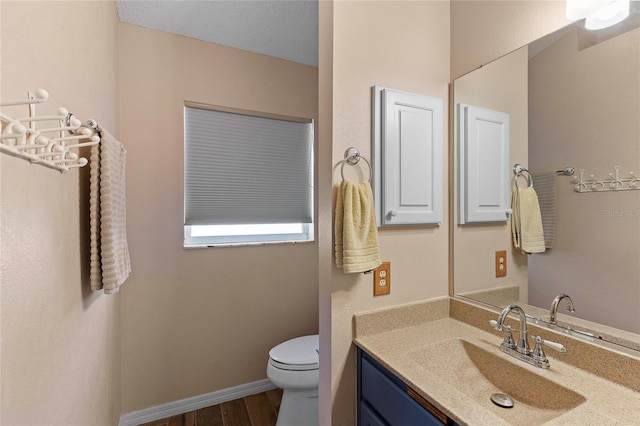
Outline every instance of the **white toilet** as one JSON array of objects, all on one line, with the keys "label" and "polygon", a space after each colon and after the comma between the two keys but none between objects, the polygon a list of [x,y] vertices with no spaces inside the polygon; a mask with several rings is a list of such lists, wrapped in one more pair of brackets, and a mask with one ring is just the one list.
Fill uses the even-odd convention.
[{"label": "white toilet", "polygon": [[318,426],[318,420],[319,346],[319,335],[309,335],[288,340],[272,348],[269,353],[269,360],[267,366],[267,376],[274,385],[284,390],[277,419],[276,426]]}]

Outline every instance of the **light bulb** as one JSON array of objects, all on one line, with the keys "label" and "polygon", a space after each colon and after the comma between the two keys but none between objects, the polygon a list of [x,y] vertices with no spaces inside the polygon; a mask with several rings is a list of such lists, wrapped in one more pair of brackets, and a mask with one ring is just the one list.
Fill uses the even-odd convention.
[{"label": "light bulb", "polygon": [[630,0],[612,0],[605,6],[599,9],[586,17],[585,28],[592,30],[597,30],[609,27],[617,24],[625,19],[629,16],[630,4]]}]

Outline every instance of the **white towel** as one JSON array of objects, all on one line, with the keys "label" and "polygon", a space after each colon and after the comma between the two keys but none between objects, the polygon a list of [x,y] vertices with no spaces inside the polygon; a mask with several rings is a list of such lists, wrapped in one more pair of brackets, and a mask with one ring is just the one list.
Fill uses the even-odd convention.
[{"label": "white towel", "polygon": [[101,142],[97,145],[92,146],[90,160],[90,276],[91,288],[95,291],[103,289],[106,294],[116,293],[127,278],[131,270],[126,234],[125,181],[126,148],[105,129],[101,129]]},{"label": "white towel", "polygon": [[343,180],[338,190],[335,214],[335,257],[337,266],[343,268],[345,273],[353,273],[366,272],[374,269],[381,265],[378,243],[377,228],[372,192],[369,182],[364,182],[356,184],[348,180]]},{"label": "white towel", "polygon": [[538,198],[540,208],[545,244],[546,249],[552,249],[555,241],[556,227],[556,172],[546,172],[538,173],[532,172],[533,180],[535,183],[535,188]]},{"label": "white towel", "polygon": [[539,204],[536,192],[532,186],[522,189],[516,188],[512,194],[512,212],[511,225],[514,247],[527,254],[536,253],[540,253],[545,251],[545,243]]}]

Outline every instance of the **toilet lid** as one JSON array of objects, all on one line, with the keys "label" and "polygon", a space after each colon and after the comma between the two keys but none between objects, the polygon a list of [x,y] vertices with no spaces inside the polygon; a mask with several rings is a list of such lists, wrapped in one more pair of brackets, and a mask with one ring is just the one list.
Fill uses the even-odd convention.
[{"label": "toilet lid", "polygon": [[270,350],[269,355],[274,366],[278,367],[282,366],[286,369],[292,369],[286,366],[293,366],[302,367],[305,369],[314,369],[318,368],[319,356],[318,352],[319,346],[319,335],[310,335],[292,339],[284,342],[276,346]]}]

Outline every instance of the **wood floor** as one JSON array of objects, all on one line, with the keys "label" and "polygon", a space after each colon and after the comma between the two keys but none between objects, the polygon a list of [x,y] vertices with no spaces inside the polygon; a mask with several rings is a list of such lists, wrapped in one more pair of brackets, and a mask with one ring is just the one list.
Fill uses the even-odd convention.
[{"label": "wood floor", "polygon": [[275,426],[282,395],[282,389],[274,389],[269,391],[190,412],[144,424],[140,426]]}]

